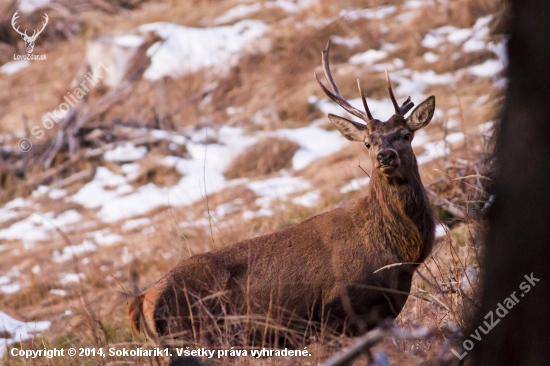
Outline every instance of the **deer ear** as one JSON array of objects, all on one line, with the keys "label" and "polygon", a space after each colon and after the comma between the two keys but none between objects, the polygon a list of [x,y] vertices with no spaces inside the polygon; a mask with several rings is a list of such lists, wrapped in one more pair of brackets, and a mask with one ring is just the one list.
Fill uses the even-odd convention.
[{"label": "deer ear", "polygon": [[345,138],[351,141],[357,141],[364,142],[364,131],[366,130],[367,126],[363,124],[349,120],[348,119],[331,114],[328,115],[330,120],[336,127]]},{"label": "deer ear", "polygon": [[415,131],[420,129],[428,125],[432,118],[434,113],[435,107],[435,97],[430,95],[426,100],[416,107],[406,121],[406,125],[411,131]]}]

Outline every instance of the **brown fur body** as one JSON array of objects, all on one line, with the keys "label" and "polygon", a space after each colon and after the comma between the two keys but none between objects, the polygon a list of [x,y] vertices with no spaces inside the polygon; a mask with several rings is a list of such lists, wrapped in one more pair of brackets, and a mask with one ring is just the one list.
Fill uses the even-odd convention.
[{"label": "brown fur body", "polygon": [[430,123],[435,107],[435,97],[430,97],[416,108],[407,119],[403,116],[413,105],[409,98],[399,109],[390,89],[396,112],[386,123],[373,119],[365,102],[366,115],[342,100],[330,74],[327,48],[323,53],[323,63],[332,93],[321,84],[327,94],[347,110],[367,121],[366,125],[333,115],[328,117],[348,140],[364,142],[368,149],[373,169],[366,196],[352,206],[337,209],[314,217],[288,229],[237,243],[208,253],[195,255],[180,262],[154,285],[132,301],[128,310],[135,331],[142,330],[153,339],[178,333],[196,336],[202,326],[196,317],[209,318],[215,322],[226,315],[258,315],[279,321],[282,325],[303,330],[308,321],[325,324],[329,330],[354,335],[361,334],[384,319],[397,317],[408,298],[414,268],[429,255],[434,239],[434,223],[433,214],[419,175],[417,163],[411,145],[414,132]]}]

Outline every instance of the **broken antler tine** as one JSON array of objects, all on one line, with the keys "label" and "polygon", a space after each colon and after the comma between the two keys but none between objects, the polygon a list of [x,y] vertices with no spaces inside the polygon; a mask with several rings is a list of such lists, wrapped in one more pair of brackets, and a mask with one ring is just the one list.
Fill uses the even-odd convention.
[{"label": "broken antler tine", "polygon": [[365,97],[361,87],[359,79],[357,79],[357,83],[360,94],[365,111],[370,121],[371,120],[373,119],[373,117],[368,107],[366,98]]},{"label": "broken antler tine", "polygon": [[409,96],[406,100],[401,106],[400,108],[401,114],[402,115],[404,116],[414,105],[415,104],[411,101],[411,97]]},{"label": "broken antler tine", "polygon": [[387,69],[385,69],[386,83],[387,81],[388,90],[392,103],[393,103],[396,114],[402,115],[401,111],[395,98],[392,88],[390,79],[388,74]]}]

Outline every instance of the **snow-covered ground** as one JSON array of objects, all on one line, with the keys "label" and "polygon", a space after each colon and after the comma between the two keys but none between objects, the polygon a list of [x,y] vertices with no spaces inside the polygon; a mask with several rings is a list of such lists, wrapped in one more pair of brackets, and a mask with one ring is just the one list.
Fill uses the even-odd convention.
[{"label": "snow-covered ground", "polygon": [[6,333],[11,334],[9,338],[0,337],[0,357],[6,352],[8,346],[16,342],[25,341],[31,338],[34,334],[48,329],[51,323],[50,321],[28,322],[22,322],[11,317],[0,310],[0,334]]},{"label": "snow-covered ground", "polygon": [[165,76],[175,77],[194,72],[204,68],[214,68],[219,72],[224,72],[237,63],[245,48],[267,32],[269,26],[262,22],[254,20],[244,20],[232,25],[207,28],[192,28],[165,22],[146,24],[139,27],[139,32],[154,32],[164,40],[156,43],[146,52],[151,58],[151,64],[144,74],[144,78],[150,80],[158,80]]}]

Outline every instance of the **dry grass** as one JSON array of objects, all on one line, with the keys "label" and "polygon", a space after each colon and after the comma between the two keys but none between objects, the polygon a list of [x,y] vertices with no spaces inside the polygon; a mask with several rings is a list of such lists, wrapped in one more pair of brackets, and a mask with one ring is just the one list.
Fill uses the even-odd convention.
[{"label": "dry grass", "polygon": [[294,142],[285,139],[273,138],[264,138],[254,145],[248,148],[231,162],[225,173],[226,179],[233,179],[247,177],[252,177],[260,175],[266,175],[286,168],[290,168],[294,154],[299,148],[299,145]]}]

